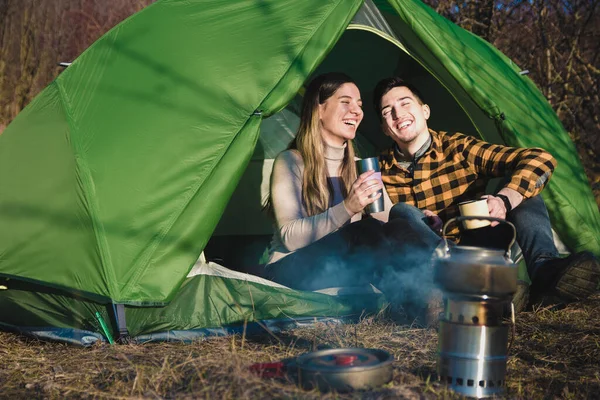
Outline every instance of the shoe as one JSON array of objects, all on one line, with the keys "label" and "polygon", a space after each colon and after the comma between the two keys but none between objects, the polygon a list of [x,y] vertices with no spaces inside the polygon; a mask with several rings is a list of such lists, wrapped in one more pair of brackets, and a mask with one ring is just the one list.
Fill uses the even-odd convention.
[{"label": "shoe", "polygon": [[542,301],[544,296],[556,296],[563,302],[568,303],[588,298],[597,291],[600,280],[600,262],[589,252],[579,252],[571,255],[565,258],[559,258],[548,261],[541,266],[537,272],[538,277],[534,280],[531,286],[531,300]]},{"label": "shoe", "polygon": [[515,311],[517,314],[525,310],[529,302],[529,285],[525,282],[521,280],[517,280],[517,290],[513,296],[512,301]]}]

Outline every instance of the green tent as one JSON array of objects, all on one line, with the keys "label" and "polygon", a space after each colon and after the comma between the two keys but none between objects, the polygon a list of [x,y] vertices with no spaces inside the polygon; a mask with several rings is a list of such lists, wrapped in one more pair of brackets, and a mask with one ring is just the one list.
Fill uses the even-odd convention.
[{"label": "green tent", "polygon": [[[230,269],[259,262],[272,228],[260,209],[271,159],[288,144],[297,126],[299,93],[310,75],[331,70],[344,71],[357,79],[366,105],[376,80],[397,73],[419,84],[433,110],[432,128],[456,130],[508,145],[548,148],[560,165],[544,194],[556,232],[571,250],[587,249],[600,254],[600,217],[572,142],[543,96],[512,62],[487,43],[447,21],[417,0],[364,1],[358,0],[160,0],[115,27],[84,52],[23,111],[0,137],[0,328],[85,344],[104,338],[96,314],[104,317],[110,331],[144,340],[151,338],[181,338],[246,329],[252,325],[288,326],[313,317],[346,317],[377,310],[383,300],[375,291],[354,295],[298,292],[222,268],[214,263],[196,262],[202,252]],[[366,116],[356,144],[362,156],[373,155],[387,144],[372,114]]]}]

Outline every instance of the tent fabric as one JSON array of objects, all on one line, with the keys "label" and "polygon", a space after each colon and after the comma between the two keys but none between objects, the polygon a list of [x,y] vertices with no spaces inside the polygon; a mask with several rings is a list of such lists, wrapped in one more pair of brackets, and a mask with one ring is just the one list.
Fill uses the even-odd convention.
[{"label": "tent fabric", "polygon": [[[588,249],[600,255],[600,217],[572,143],[548,103],[527,77],[519,75],[519,68],[489,44],[442,18],[418,0],[304,0],[187,0],[160,0],[121,23],[93,44],[23,110],[0,136],[0,283],[0,327],[55,337],[101,337],[94,313],[102,313],[114,332],[113,304],[124,304],[128,330],[133,337],[183,337],[185,333],[262,321],[280,321],[311,317],[346,317],[379,310],[385,299],[379,294],[348,296],[296,291],[238,277],[209,274],[186,277],[210,239],[244,237],[259,252],[270,232],[270,223],[259,214],[271,159],[285,147],[296,131],[303,84],[314,74],[340,69],[354,77],[361,88],[366,112],[356,141],[360,156],[374,155],[390,141],[380,133],[377,120],[369,108],[371,87],[382,77],[398,74],[417,82],[433,110],[430,126],[435,129],[458,130],[498,144],[546,147],[560,163],[544,195],[549,206],[552,222],[561,239],[573,250]],[[251,208],[237,208],[237,200],[252,200]]]},{"label": "tent fabric", "polygon": [[328,326],[337,326],[349,321],[342,318],[318,317],[300,317],[302,318],[286,319],[265,320],[238,326],[232,326],[186,330],[179,331],[177,330],[136,336],[133,340],[137,343],[173,341],[188,343],[204,338],[235,335],[233,334],[244,335],[247,337],[264,335],[266,330],[272,333],[278,333],[283,331],[297,328],[310,327],[320,324]]},{"label": "tent fabric", "polygon": [[[22,277],[66,290],[76,287],[79,293],[120,303],[142,305],[165,304],[172,298],[211,235],[228,200],[250,158],[258,136],[261,118],[283,108],[334,43],[359,7],[361,1],[298,2],[293,0],[254,2],[221,0],[184,2],[167,0],[159,1],[115,27],[81,55],[7,128],[0,139],[0,205],[13,228],[0,232],[1,274],[11,277]],[[43,184],[23,188],[22,182],[35,182],[46,176]],[[15,165],[23,166],[15,175]],[[39,268],[50,263],[53,268]]]}]

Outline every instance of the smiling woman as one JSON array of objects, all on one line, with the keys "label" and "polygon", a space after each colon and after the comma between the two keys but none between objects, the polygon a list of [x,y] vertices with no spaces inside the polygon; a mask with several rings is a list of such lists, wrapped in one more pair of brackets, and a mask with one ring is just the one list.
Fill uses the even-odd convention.
[{"label": "smiling woman", "polygon": [[354,83],[349,82],[341,85],[332,96],[319,105],[319,112],[320,128],[323,139],[328,145],[335,146],[343,146],[349,140],[353,140],[356,134],[357,129],[363,117],[362,102],[358,88]]}]

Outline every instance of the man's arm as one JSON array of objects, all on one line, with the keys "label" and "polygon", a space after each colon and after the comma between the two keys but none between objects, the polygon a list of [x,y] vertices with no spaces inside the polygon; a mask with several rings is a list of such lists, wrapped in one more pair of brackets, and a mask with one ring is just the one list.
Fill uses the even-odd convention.
[{"label": "man's arm", "polygon": [[[459,140],[463,141],[463,155],[476,172],[486,177],[505,177],[510,178],[505,188],[518,192],[525,199],[533,197],[540,193],[549,180],[556,165],[556,161],[551,154],[540,148],[516,148],[492,144],[464,135],[460,135]],[[513,208],[520,203],[519,199],[510,197],[512,192],[505,192],[511,200],[511,205],[513,200],[517,201]]]},{"label": "man's arm", "polygon": [[[463,154],[469,163],[479,174],[490,177],[508,177],[508,182],[497,194],[507,196],[511,209],[518,207],[524,199],[533,197],[539,194],[548,182],[556,166],[556,161],[551,154],[540,148],[517,148],[491,144],[468,136],[463,136],[460,140],[464,141]],[[503,199],[496,196],[485,196],[488,200],[488,205],[490,209],[490,215],[500,218],[506,218],[507,208]]]}]

